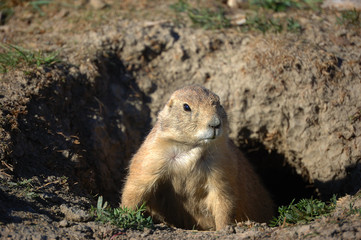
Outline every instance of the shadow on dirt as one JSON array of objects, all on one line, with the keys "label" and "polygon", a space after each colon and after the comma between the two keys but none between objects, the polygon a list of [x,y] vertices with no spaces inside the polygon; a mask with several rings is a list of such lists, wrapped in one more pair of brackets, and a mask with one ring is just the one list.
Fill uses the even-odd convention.
[{"label": "shadow on dirt", "polygon": [[[332,194],[336,194],[339,197],[344,195],[347,194],[353,195],[357,193],[361,188],[361,164],[360,159],[358,164],[353,165],[346,167],[347,172],[347,176],[345,178],[324,182],[315,180],[315,186],[317,186],[320,191],[320,192],[324,192],[333,187],[337,189],[342,189],[342,191]],[[323,195],[322,198],[325,200],[329,200],[331,196],[331,194],[327,195]]]},{"label": "shadow on dirt", "polygon": [[119,193],[121,189],[126,167],[131,156],[139,146],[150,125],[149,108],[145,105],[148,100],[139,89],[119,58],[115,53],[99,52],[92,65],[97,68],[94,75],[83,75],[76,66],[58,65],[51,69],[46,69],[45,79],[41,79],[37,93],[31,95],[31,99],[27,105],[27,114],[19,115],[17,129],[12,131],[11,139],[13,148],[9,159],[13,163],[15,178],[30,178],[34,176],[66,176],[73,183],[80,182],[82,187],[76,189],[78,195],[84,186],[88,193],[102,195],[109,201],[115,203],[119,200]]},{"label": "shadow on dirt", "polygon": [[22,213],[24,212],[38,213],[44,215],[51,219],[56,219],[56,216],[50,212],[40,208],[34,204],[29,203],[26,199],[21,199],[13,195],[10,195],[0,189],[0,200],[1,204],[0,209],[0,222],[4,223],[8,223],[12,222],[15,223],[19,223],[25,220],[30,220],[30,216]]}]

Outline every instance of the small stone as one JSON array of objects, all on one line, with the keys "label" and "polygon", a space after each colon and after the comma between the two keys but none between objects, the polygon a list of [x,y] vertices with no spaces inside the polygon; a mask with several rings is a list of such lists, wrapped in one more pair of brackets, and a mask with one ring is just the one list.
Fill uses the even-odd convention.
[{"label": "small stone", "polygon": [[224,229],[221,230],[227,234],[231,234],[235,233],[235,227],[231,225],[227,225]]},{"label": "small stone", "polygon": [[63,219],[63,220],[59,222],[59,226],[62,227],[68,227],[69,226],[69,222],[65,219]]},{"label": "small stone", "polygon": [[141,235],[142,238],[149,236],[151,233],[152,235],[152,229],[148,228],[144,228],[143,231],[143,233]]},{"label": "small stone", "polygon": [[80,222],[85,222],[90,220],[91,218],[91,216],[85,211],[81,209],[74,207],[70,207],[64,204],[63,203],[60,207],[60,211],[65,215],[65,219],[69,221]]},{"label": "small stone", "polygon": [[254,222],[253,222],[249,220],[246,221],[242,223],[246,226],[249,226],[254,225]]},{"label": "small stone", "polygon": [[98,10],[102,9],[107,5],[101,0],[90,0],[90,4],[94,9]]},{"label": "small stone", "polygon": [[348,232],[344,232],[342,235],[342,239],[356,239],[356,232],[352,231],[346,231]]},{"label": "small stone", "polygon": [[302,225],[304,226],[300,226],[297,231],[297,233],[303,235],[307,235],[309,233],[310,229],[310,225]]},{"label": "small stone", "polygon": [[243,5],[247,3],[249,1],[247,0],[228,0],[227,3],[228,6],[232,8],[238,8]]},{"label": "small stone", "polygon": [[69,151],[70,150],[64,150],[63,149],[62,154],[64,157],[64,158],[68,159],[70,154]]}]

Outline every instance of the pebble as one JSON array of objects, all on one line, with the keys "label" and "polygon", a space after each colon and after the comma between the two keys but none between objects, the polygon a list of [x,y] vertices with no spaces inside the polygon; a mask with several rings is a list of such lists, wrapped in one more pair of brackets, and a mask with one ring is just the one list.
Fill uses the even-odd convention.
[{"label": "pebble", "polygon": [[65,215],[65,219],[69,221],[80,222],[85,222],[90,220],[91,218],[90,214],[83,210],[75,207],[70,207],[65,204],[62,204],[60,207],[60,211]]},{"label": "pebble", "polygon": [[99,10],[105,8],[106,5],[103,1],[99,0],[90,0],[90,7],[91,5],[94,9]]},{"label": "pebble", "polygon": [[62,227],[68,227],[69,226],[69,222],[65,219],[63,219],[63,220],[59,222],[59,226]]}]

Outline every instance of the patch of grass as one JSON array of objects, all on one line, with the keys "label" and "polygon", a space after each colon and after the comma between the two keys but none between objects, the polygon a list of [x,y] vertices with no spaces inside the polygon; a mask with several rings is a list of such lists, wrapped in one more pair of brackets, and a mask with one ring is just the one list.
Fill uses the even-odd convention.
[{"label": "patch of grass", "polygon": [[60,61],[58,58],[58,52],[46,53],[39,51],[34,52],[14,45],[8,45],[0,44],[0,48],[2,48],[2,53],[0,50],[0,73],[4,73],[8,71],[9,68],[15,68],[25,66],[36,66],[38,67],[44,65],[51,65]]},{"label": "patch of grass", "polygon": [[302,28],[299,22],[296,20],[292,18],[288,18],[287,21],[287,31],[292,32],[298,33],[302,31]]},{"label": "patch of grass", "polygon": [[305,8],[309,8],[315,11],[316,10],[318,10],[322,7],[320,7],[323,1],[324,0],[305,0],[301,1],[303,2],[303,7]]},{"label": "patch of grass", "polygon": [[361,12],[355,9],[353,10],[345,11],[341,12],[341,16],[339,17],[337,17],[337,23],[341,25],[352,26],[357,27],[361,27]]},{"label": "patch of grass", "polygon": [[31,183],[32,181],[32,179],[24,179],[18,182],[8,182],[8,185],[12,187],[24,187],[29,189],[33,187]]},{"label": "patch of grass", "polygon": [[282,23],[285,21],[282,19],[270,17],[266,17],[262,15],[254,15],[254,16],[246,18],[246,23],[242,26],[242,30],[245,31],[255,30],[260,31],[264,34],[270,31],[270,32],[279,33],[283,31],[285,29],[289,32],[298,33],[302,32],[302,28],[300,23],[296,20],[292,18],[287,18],[286,20],[286,24]]},{"label": "patch of grass", "polygon": [[[284,11],[288,8],[301,8],[301,6],[320,0],[310,0],[306,1],[298,0],[300,1],[286,0],[252,0],[249,5],[264,9],[261,11],[255,11],[254,14],[246,18],[246,23],[241,26],[242,31],[249,31],[253,30],[260,31],[263,33],[270,32],[280,33],[284,30],[291,32],[298,33],[302,31],[301,24],[296,20],[292,18],[274,18],[270,12],[270,11],[275,12]],[[177,0],[179,1],[169,6],[170,8],[177,13],[179,19],[180,14],[186,14],[193,24],[193,26],[200,27],[207,29],[219,29],[231,27],[231,21],[226,17],[225,12],[221,7],[216,12],[206,8],[195,8],[190,5],[187,0]]]},{"label": "patch of grass", "polygon": [[38,194],[34,192],[34,187],[32,184],[32,179],[22,179],[21,181],[17,182],[10,182],[12,181],[7,182],[7,185],[10,187],[15,188],[21,190],[20,193],[27,198],[33,198],[38,197]]},{"label": "patch of grass", "polygon": [[226,28],[230,27],[230,20],[225,17],[224,11],[221,8],[217,11],[211,11],[208,9],[202,8],[204,9],[191,9],[188,11],[188,15],[191,20],[195,26],[201,27],[205,29],[217,29]]},{"label": "patch of grass", "polygon": [[231,26],[230,21],[225,15],[225,11],[220,7],[216,12],[206,8],[195,8],[190,6],[187,1],[179,0],[177,3],[170,5],[170,8],[177,13],[186,13],[189,18],[192,22],[194,27],[200,27],[206,29],[218,29],[227,28]]},{"label": "patch of grass", "polygon": [[186,1],[182,0],[178,0],[178,2],[170,5],[169,7],[174,11],[177,13],[186,12],[189,7],[190,7],[188,3]]},{"label": "patch of grass", "polygon": [[295,7],[299,7],[299,3],[292,0],[251,0],[250,3],[250,5],[258,6],[267,9],[269,9],[276,12],[286,11],[288,8]]},{"label": "patch of grass", "polygon": [[253,30],[260,31],[264,34],[267,32],[271,32],[278,33],[283,32],[281,31],[286,30],[289,32],[298,33],[302,32],[302,27],[300,23],[296,20],[293,18],[275,18],[271,16],[273,15],[268,15],[261,13],[257,13],[250,16],[246,17],[246,21],[244,25],[240,26],[243,31],[249,31]]},{"label": "patch of grass", "polygon": [[277,226],[283,226],[287,224],[292,224],[307,223],[323,215],[329,214],[336,206],[336,196],[334,195],[331,199],[329,204],[319,200],[311,198],[312,199],[303,199],[298,202],[295,205],[294,200],[287,206],[282,206],[278,208],[279,217],[274,217],[274,219],[270,222],[270,226],[274,227]]},{"label": "patch of grass", "polygon": [[49,0],[39,0],[35,1],[31,1],[30,4],[35,11],[39,13],[40,16],[44,16],[46,15],[43,10],[42,12],[41,6],[47,5],[51,3],[53,1]]},{"label": "patch of grass", "polygon": [[255,30],[260,31],[263,33],[270,31],[280,33],[278,32],[282,32],[283,28],[283,26],[278,18],[267,18],[266,16],[257,14],[249,18],[248,16],[246,19],[246,23],[242,26],[242,30],[245,31]]},{"label": "patch of grass", "polygon": [[320,8],[320,4],[321,4],[323,0],[251,0],[250,2],[250,6],[260,7],[261,8],[271,10],[275,12],[283,12],[288,10],[289,9],[309,9],[316,10]]},{"label": "patch of grass", "polygon": [[136,210],[132,210],[125,207],[123,208],[113,208],[109,207],[107,202],[103,202],[103,198],[101,195],[98,199],[97,206],[96,208],[92,207],[91,211],[93,215],[95,215],[97,220],[104,223],[108,222],[121,228],[128,229],[133,229],[142,230],[146,227],[147,228],[153,228],[153,222],[151,217],[145,217],[144,215],[145,207],[145,203]]},{"label": "patch of grass", "polygon": [[289,32],[298,33],[302,32],[302,27],[300,23],[295,19],[291,17],[278,17],[274,18],[273,16],[275,12],[284,12],[290,9],[311,9],[315,10],[318,9],[323,0],[250,0],[250,10],[253,10],[253,15],[246,17],[246,23],[241,27],[243,31],[255,30],[260,31],[263,33],[270,32],[268,31],[279,33],[286,29]]},{"label": "patch of grass", "polygon": [[351,215],[357,214],[361,216],[361,208],[355,207],[353,203],[350,203],[349,208],[348,214]]},{"label": "patch of grass", "polygon": [[39,13],[40,16],[44,16],[46,15],[44,11],[42,10],[42,6],[48,5],[53,2],[51,1],[53,0],[10,0],[6,1],[0,1],[0,25],[4,25],[8,20],[14,13],[13,7],[18,6],[23,6],[28,7],[29,5],[31,11]]}]

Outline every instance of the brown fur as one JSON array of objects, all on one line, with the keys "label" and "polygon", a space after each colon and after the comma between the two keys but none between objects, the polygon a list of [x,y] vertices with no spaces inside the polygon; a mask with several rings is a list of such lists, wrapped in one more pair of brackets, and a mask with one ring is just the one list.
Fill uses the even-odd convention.
[{"label": "brown fur", "polygon": [[[195,227],[202,230],[214,229],[219,230],[230,224],[240,221],[249,219],[261,222],[267,221],[273,216],[273,205],[272,200],[248,162],[237,148],[232,145],[227,135],[228,127],[227,116],[219,101],[219,97],[210,91],[200,86],[189,86],[174,92],[164,109],[159,113],[158,120],[154,127],[138,151],[131,160],[128,176],[122,193],[122,206],[135,208],[146,202],[149,213],[155,218],[178,227],[190,229]],[[188,112],[184,108],[184,104],[188,104],[192,108]]]}]

